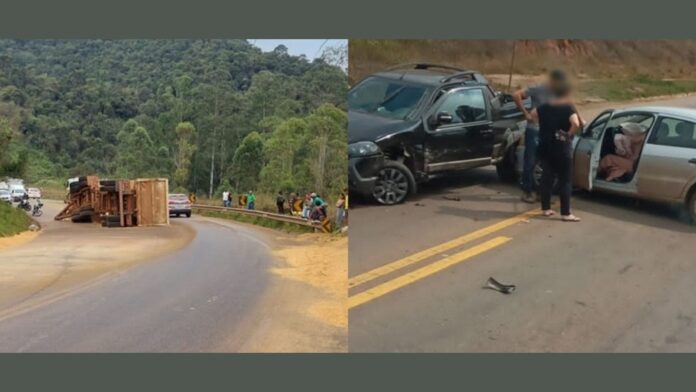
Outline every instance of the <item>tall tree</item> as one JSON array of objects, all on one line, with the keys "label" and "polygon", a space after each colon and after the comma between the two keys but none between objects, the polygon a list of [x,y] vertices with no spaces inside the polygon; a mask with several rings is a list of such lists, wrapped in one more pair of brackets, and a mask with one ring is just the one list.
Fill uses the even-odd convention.
[{"label": "tall tree", "polygon": [[192,157],[196,147],[193,143],[195,128],[191,122],[182,122],[177,125],[175,131],[177,139],[175,161],[174,185],[178,188],[186,188],[188,184]]},{"label": "tall tree", "polygon": [[241,142],[235,152],[231,169],[231,177],[235,185],[237,191],[253,190],[257,186],[259,175],[264,165],[264,144],[262,139],[258,132],[250,132]]}]

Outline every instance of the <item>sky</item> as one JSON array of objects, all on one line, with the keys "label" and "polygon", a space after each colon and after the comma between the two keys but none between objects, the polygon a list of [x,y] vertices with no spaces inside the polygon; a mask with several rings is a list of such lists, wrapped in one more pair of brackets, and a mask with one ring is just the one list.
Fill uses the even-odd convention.
[{"label": "sky", "polygon": [[321,56],[322,50],[328,46],[344,45],[347,44],[347,40],[341,39],[257,39],[250,39],[249,41],[254,45],[259,47],[265,52],[271,51],[280,44],[285,45],[288,49],[289,54],[297,56],[304,54],[310,61]]}]

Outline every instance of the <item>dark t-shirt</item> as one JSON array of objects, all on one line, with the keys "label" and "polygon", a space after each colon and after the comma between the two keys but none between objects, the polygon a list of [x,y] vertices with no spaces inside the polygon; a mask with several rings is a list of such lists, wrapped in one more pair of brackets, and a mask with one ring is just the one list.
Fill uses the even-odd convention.
[{"label": "dark t-shirt", "polygon": [[[570,122],[570,118],[576,111],[574,105],[568,104],[556,104],[546,103],[537,108],[537,112],[539,119],[539,154],[545,155],[553,151],[557,141],[556,136],[557,131],[561,131],[568,132],[571,126]],[[561,144],[569,144],[570,140],[567,140],[568,143]]]}]

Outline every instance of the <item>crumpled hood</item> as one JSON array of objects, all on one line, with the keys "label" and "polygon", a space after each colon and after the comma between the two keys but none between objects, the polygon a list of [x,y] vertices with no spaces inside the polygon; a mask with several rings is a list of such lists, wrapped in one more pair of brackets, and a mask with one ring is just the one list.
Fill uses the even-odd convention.
[{"label": "crumpled hood", "polygon": [[388,118],[376,115],[353,111],[349,111],[348,116],[348,137],[349,143],[353,143],[361,141],[375,141],[386,136],[406,131],[410,131],[418,121],[408,121]]}]

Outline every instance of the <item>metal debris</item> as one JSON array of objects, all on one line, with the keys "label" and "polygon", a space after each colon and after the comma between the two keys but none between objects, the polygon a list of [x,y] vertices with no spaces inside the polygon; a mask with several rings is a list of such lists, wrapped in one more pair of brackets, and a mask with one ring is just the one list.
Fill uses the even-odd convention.
[{"label": "metal debris", "polygon": [[506,285],[501,283],[497,281],[493,278],[489,276],[488,282],[487,280],[486,288],[492,289],[502,293],[505,294],[509,294],[515,291],[516,287],[515,285]]}]

